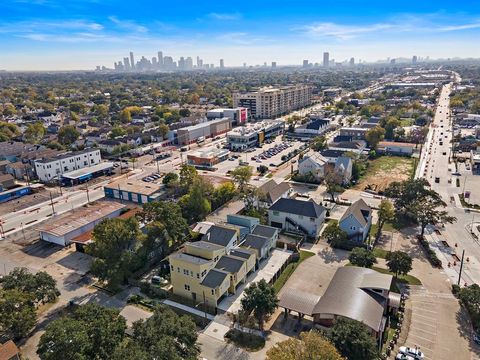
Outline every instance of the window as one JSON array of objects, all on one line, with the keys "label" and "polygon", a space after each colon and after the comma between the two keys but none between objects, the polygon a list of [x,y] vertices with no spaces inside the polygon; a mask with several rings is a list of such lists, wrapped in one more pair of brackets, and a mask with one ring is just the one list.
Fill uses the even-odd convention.
[{"label": "window", "polygon": [[303,216],[301,215],[299,215],[299,219],[303,219]]},{"label": "window", "polygon": [[315,218],[311,217],[310,216],[310,221],[313,222],[315,222]]},{"label": "window", "polygon": [[196,275],[198,280],[199,278],[200,280],[200,274],[198,273]]},{"label": "window", "polygon": [[211,289],[211,294],[214,295],[215,294],[215,290],[213,289]]},{"label": "window", "polygon": [[273,211],[273,215],[278,216],[279,214],[279,212],[277,211]]},{"label": "window", "polygon": [[181,268],[177,267],[177,272],[180,273],[180,269]]},{"label": "window", "polygon": [[185,269],[183,269],[184,276],[185,275],[189,276],[187,275],[189,275],[189,270]]},{"label": "window", "polygon": [[174,266],[173,265],[169,266],[171,267],[171,271],[174,271]]},{"label": "window", "polygon": [[190,291],[190,285],[186,284],[184,286],[185,290]]},{"label": "window", "polygon": [[356,230],[356,227],[355,226],[351,226],[350,229],[352,230]]}]

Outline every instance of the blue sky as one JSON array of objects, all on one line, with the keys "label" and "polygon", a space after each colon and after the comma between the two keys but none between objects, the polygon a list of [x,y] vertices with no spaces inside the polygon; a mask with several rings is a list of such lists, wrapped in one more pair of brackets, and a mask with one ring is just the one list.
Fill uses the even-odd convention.
[{"label": "blue sky", "polygon": [[228,1],[116,0],[0,0],[0,69],[17,70],[43,70],[90,69],[98,65],[112,66],[113,61],[120,61],[132,49],[138,59],[142,54],[151,59],[159,49],[175,58],[182,56],[203,57],[206,62],[218,64],[218,59],[224,58],[226,65],[257,64],[274,61],[280,64],[300,64],[303,59],[320,63],[323,51],[328,51],[335,60],[342,61],[351,57],[369,61],[390,57],[428,56],[432,58],[463,57],[480,57],[480,1],[467,1],[419,0],[415,2],[369,1],[282,1],[254,1],[246,0]]}]

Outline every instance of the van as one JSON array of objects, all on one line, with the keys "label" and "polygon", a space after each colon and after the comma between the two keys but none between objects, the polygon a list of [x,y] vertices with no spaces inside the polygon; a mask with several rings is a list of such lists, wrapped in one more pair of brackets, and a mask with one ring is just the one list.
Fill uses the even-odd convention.
[{"label": "van", "polygon": [[180,151],[183,152],[185,152],[189,150],[189,147],[187,146],[183,146],[185,147],[181,147]]}]

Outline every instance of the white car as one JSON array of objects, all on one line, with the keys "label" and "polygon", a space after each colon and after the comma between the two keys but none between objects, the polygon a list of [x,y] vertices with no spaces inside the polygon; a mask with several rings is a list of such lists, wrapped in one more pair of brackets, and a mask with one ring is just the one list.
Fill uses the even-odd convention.
[{"label": "white car", "polygon": [[399,348],[399,352],[402,354],[410,356],[417,360],[423,360],[424,358],[424,353],[422,353],[419,349],[402,346],[402,347]]},{"label": "white car", "polygon": [[397,360],[416,360],[411,356],[407,355],[399,353],[398,353],[396,357],[394,358]]}]

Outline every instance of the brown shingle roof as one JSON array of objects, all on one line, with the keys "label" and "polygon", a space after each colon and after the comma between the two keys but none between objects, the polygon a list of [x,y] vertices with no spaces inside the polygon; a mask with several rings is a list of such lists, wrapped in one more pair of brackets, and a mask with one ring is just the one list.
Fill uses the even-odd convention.
[{"label": "brown shingle roof", "polygon": [[0,360],[9,360],[13,358],[20,353],[18,348],[12,340],[10,340],[0,345]]}]

